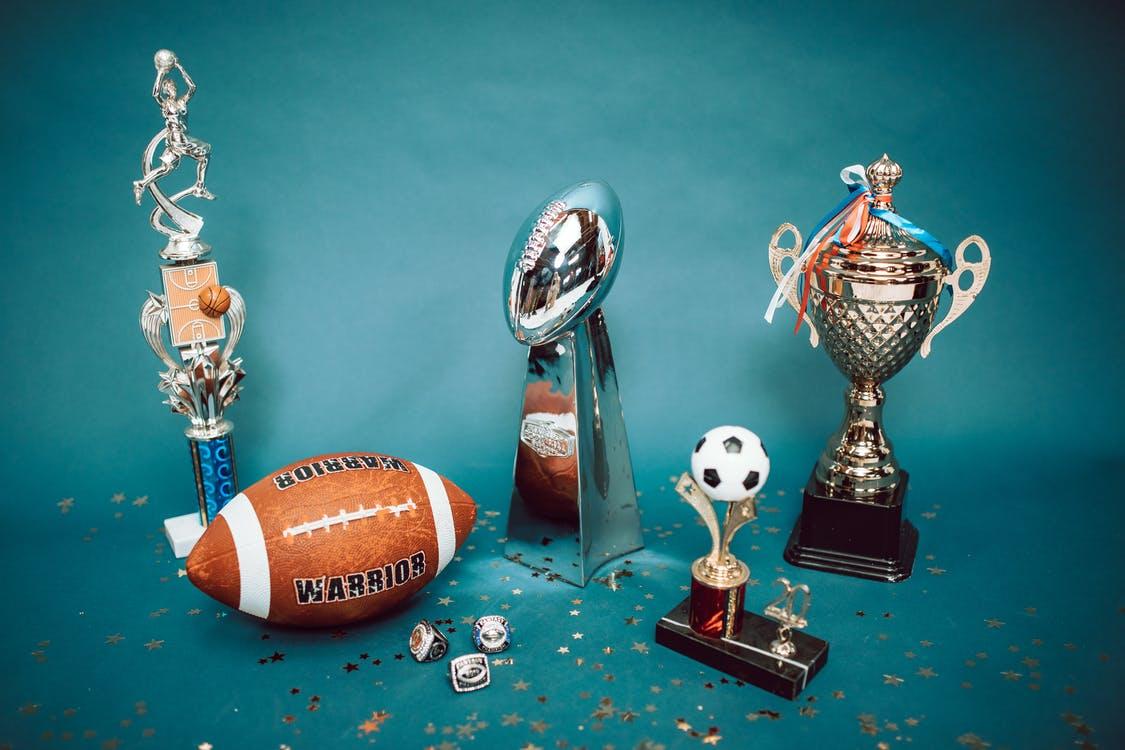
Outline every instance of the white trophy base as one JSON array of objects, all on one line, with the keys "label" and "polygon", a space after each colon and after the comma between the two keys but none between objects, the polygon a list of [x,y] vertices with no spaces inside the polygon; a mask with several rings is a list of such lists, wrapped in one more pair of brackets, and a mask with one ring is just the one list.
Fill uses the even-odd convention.
[{"label": "white trophy base", "polygon": [[176,558],[183,558],[187,556],[205,530],[200,521],[198,512],[170,518],[164,520],[164,530]]}]

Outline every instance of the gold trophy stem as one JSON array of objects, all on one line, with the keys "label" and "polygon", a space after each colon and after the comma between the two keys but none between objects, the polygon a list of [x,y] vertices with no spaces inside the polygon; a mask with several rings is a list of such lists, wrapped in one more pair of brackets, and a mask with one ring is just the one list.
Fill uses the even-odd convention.
[{"label": "gold trophy stem", "polygon": [[884,432],[882,412],[885,395],[881,386],[869,379],[856,379],[845,393],[845,416],[840,428],[833,434],[819,460],[816,469],[816,479],[830,495],[836,495],[879,504],[891,503],[900,478],[898,461],[894,457],[892,445]]}]

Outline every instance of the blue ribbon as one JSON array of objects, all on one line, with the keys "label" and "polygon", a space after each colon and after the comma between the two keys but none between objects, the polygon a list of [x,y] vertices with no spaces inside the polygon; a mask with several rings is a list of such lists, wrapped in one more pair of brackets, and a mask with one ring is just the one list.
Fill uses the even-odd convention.
[{"label": "blue ribbon", "polygon": [[[827,225],[837,218],[854,202],[871,194],[871,187],[861,166],[853,165],[842,170],[840,176],[850,194],[820,220],[806,241],[802,251],[806,253],[810,245]],[[901,229],[934,251],[940,256],[948,271],[954,270],[952,254],[939,240],[930,233],[894,211],[880,208],[873,201],[868,210],[869,214],[885,221]],[[843,248],[840,236],[842,225],[836,229],[830,243]],[[799,296],[803,293],[804,273],[798,277],[797,291]],[[945,292],[952,294],[952,288],[946,285]]]}]

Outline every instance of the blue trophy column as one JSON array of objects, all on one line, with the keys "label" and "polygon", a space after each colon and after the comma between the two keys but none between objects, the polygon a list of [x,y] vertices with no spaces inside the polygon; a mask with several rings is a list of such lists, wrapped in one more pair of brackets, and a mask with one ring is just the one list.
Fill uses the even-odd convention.
[{"label": "blue trophy column", "polygon": [[237,493],[237,480],[234,459],[233,436],[230,432],[221,436],[208,439],[197,439],[189,437],[189,445],[191,450],[201,522],[204,527],[208,526],[219,512]]}]

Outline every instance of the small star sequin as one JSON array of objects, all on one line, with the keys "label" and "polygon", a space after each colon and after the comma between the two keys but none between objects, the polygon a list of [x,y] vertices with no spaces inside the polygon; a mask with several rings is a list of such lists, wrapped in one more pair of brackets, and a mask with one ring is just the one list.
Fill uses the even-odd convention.
[{"label": "small star sequin", "polygon": [[649,654],[649,647],[647,644],[640,642],[634,642],[631,648],[632,650],[642,654]]},{"label": "small star sequin", "polygon": [[984,621],[989,629],[998,629],[1004,626],[1006,623],[996,618],[989,618]]},{"label": "small star sequin", "polygon": [[897,687],[902,685],[904,681],[903,678],[897,676],[892,674],[883,674],[883,683],[887,685],[891,685]]},{"label": "small star sequin", "polygon": [[156,650],[162,648],[165,642],[164,640],[159,640],[153,639],[148,642],[144,644],[146,649],[150,651]]},{"label": "small star sequin", "polygon": [[562,646],[557,649],[557,653],[562,654],[569,654],[569,647],[565,646]]},{"label": "small star sequin", "polygon": [[518,691],[527,691],[530,686],[530,683],[526,682],[522,678],[513,684],[513,690]]},{"label": "small star sequin", "polygon": [[385,711],[377,711],[371,713],[370,717],[357,726],[365,735],[375,732],[379,732],[382,725],[392,715]]},{"label": "small star sequin", "polygon": [[922,667],[917,670],[915,674],[924,678],[928,679],[933,678],[938,676],[932,667]]},{"label": "small star sequin", "polygon": [[107,636],[106,635],[104,643],[108,645],[115,645],[126,638],[119,633],[115,633]]},{"label": "small star sequin", "polygon": [[67,498],[64,498],[56,503],[57,506],[62,514],[68,514],[74,506],[75,500],[72,496]]},{"label": "small star sequin", "polygon": [[446,596],[445,597],[441,597],[437,599],[437,604],[444,606],[448,606],[452,604],[454,600],[450,597]]},{"label": "small star sequin", "polygon": [[580,632],[576,632],[572,634],[572,639],[577,640],[581,640],[583,637],[583,633]]}]

